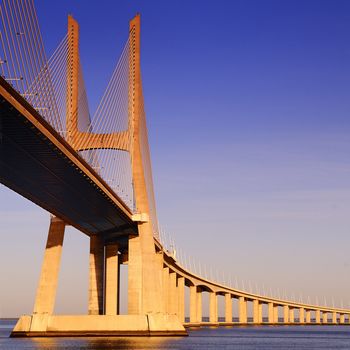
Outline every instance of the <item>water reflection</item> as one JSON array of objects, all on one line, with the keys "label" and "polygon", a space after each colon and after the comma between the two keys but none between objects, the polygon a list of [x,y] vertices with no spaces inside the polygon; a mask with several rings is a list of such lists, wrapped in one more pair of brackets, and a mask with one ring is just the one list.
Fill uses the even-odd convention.
[{"label": "water reflection", "polygon": [[189,329],[189,337],[78,337],[34,338],[9,338],[11,330],[10,323],[0,320],[0,349],[38,350],[69,349],[77,350],[102,349],[145,350],[149,349],[156,350],[213,350],[222,349],[251,350],[255,349],[264,350],[278,349],[289,350],[311,350],[328,349],[337,350],[350,350],[350,326],[267,326],[245,327],[199,328]]},{"label": "water reflection", "polygon": [[26,340],[32,344],[32,347],[29,346],[30,349],[76,349],[74,350],[83,349],[85,350],[90,349],[117,349],[115,350],[123,349],[127,350],[132,349],[173,349],[175,345],[185,337],[107,337],[90,337],[68,338],[31,338]]}]

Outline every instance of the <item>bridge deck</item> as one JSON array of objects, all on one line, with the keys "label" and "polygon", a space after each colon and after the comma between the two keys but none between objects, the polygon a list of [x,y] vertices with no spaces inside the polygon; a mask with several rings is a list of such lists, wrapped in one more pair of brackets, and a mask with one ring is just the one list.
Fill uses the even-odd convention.
[{"label": "bridge deck", "polygon": [[117,239],[131,233],[137,233],[137,229],[132,220],[132,213],[122,201],[101,178],[38,113],[35,109],[24,100],[4,79],[0,78],[0,182],[88,235],[104,232],[109,239]]}]

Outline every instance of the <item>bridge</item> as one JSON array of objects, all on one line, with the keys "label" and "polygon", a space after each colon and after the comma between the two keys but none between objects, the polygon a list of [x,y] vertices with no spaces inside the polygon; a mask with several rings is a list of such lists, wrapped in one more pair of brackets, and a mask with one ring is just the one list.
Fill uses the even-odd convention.
[{"label": "bridge", "polygon": [[[322,305],[315,305],[254,294],[204,277],[190,270],[177,260],[175,252],[167,249],[160,234],[155,204],[140,67],[140,15],[130,21],[128,39],[95,115],[91,116],[79,56],[79,25],[73,17],[69,15],[67,33],[51,57],[46,59],[34,5],[31,0],[20,2],[3,0],[0,6],[1,15],[0,140],[0,182],[48,211],[52,214],[33,314],[21,316],[11,336],[117,335],[186,335],[186,327],[205,326],[260,324],[350,324],[350,310]],[[89,282],[89,300],[87,315],[57,315],[53,314],[65,229],[70,224],[90,238]],[[120,264],[128,264],[128,315],[119,315]],[[202,295],[205,291],[210,294],[209,321],[202,318]],[[225,297],[225,320],[218,321],[218,296]],[[190,296],[190,316],[185,318],[185,291],[188,287]],[[238,315],[233,314],[233,300],[238,302]]]}]

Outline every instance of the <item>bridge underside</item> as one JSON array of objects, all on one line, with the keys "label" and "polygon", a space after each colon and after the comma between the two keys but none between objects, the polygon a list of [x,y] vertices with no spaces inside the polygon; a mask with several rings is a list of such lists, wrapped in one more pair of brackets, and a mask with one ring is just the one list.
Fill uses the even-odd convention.
[{"label": "bridge underside", "polygon": [[[10,85],[0,77],[0,182],[56,216],[80,230],[88,235],[103,234],[108,241],[118,240],[121,244],[130,233],[137,234],[137,227],[131,219],[131,215],[122,205],[118,205],[118,197],[114,200],[95,183],[81,168],[78,164],[83,164],[93,175],[98,176],[83,159],[79,157],[78,163],[73,149],[54,130]],[[44,125],[48,133],[44,134],[37,125]],[[12,98],[8,98],[8,93],[12,94]],[[33,120],[27,117],[29,112]],[[60,143],[60,147],[57,146],[57,139]],[[108,188],[108,184],[102,184]]]}]

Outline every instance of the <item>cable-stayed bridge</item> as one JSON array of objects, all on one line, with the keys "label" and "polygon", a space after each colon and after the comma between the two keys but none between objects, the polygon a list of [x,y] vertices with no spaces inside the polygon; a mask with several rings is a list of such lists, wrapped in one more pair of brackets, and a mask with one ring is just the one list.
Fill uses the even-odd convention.
[{"label": "cable-stayed bridge", "polygon": [[[12,334],[16,336],[36,336],[110,334],[181,335],[186,334],[184,326],[254,324],[350,324],[350,310],[322,305],[314,305],[248,292],[208,278],[193,270],[177,259],[174,252],[165,246],[158,224],[154,195],[140,67],[140,15],[130,21],[128,38],[96,112],[91,116],[79,55],[79,27],[75,19],[69,15],[67,32],[50,59],[46,58],[33,0],[3,0],[0,6],[1,23],[0,66],[1,71],[0,86],[0,181],[5,185],[52,213],[46,248],[33,313],[20,318]],[[66,225],[71,225],[90,237],[89,300],[87,315],[53,315],[60,262]],[[120,264],[128,264],[128,315],[119,315]],[[205,291],[210,294],[209,320],[204,321],[202,313],[202,295]],[[225,321],[218,322],[218,296],[225,297]],[[185,288],[189,288],[190,318],[185,320]],[[238,303],[238,313],[234,316],[232,304],[235,299]]]}]

